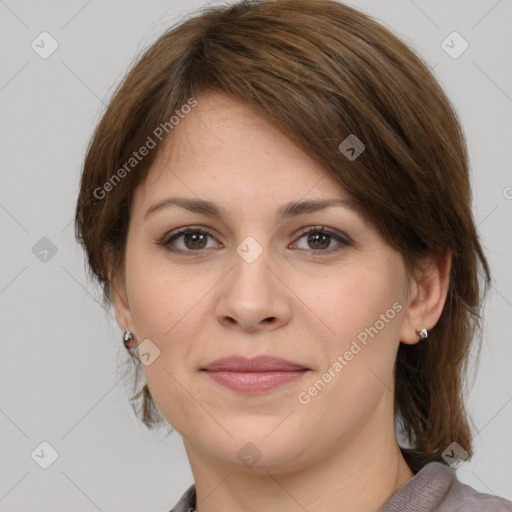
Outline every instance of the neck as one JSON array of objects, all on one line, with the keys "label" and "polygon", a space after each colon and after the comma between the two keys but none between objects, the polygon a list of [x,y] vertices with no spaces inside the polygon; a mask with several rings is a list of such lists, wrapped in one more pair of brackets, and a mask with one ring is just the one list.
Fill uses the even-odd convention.
[{"label": "neck", "polygon": [[184,440],[185,446],[195,481],[197,499],[196,512],[253,512],[263,510],[267,512],[293,512],[303,510],[311,512],[376,512],[414,475],[402,457],[393,428],[382,429],[367,427],[370,431],[360,431],[358,436],[347,444],[345,439],[340,450],[332,447],[314,462],[295,470],[283,472],[275,469],[255,466],[250,469],[224,461],[205,453],[192,443]]}]

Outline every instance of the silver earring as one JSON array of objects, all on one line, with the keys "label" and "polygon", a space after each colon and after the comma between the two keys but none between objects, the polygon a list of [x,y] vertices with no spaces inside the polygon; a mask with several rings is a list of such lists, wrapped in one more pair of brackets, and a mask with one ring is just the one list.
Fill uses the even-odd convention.
[{"label": "silver earring", "polygon": [[430,332],[425,328],[423,328],[423,329],[419,331],[419,340],[421,341],[426,340],[429,338]]},{"label": "silver earring", "polygon": [[130,341],[134,340],[134,336],[128,328],[126,328],[123,338],[123,341],[126,348],[129,349],[130,347],[128,346]]}]

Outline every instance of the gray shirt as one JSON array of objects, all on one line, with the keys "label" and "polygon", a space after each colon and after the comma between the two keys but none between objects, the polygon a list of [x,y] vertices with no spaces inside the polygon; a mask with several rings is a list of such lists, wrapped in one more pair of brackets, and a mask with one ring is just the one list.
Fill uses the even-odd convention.
[{"label": "gray shirt", "polygon": [[[425,466],[386,502],[379,512],[500,512],[512,512],[512,502],[505,499],[488,494],[479,492],[458,480],[454,469],[446,465],[433,461]],[[183,495],[179,501],[170,512],[190,512],[195,511],[196,499],[195,485],[191,485]]]}]

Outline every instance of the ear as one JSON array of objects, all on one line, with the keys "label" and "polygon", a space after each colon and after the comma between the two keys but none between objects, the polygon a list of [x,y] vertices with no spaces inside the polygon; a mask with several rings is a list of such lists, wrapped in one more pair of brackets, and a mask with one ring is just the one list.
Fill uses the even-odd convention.
[{"label": "ear", "polygon": [[[127,296],[124,271],[115,267],[111,250],[107,251],[107,269],[110,289],[117,323],[123,333],[127,327],[133,334],[134,332],[133,321]],[[136,342],[134,338],[129,344],[129,348],[136,346]]]},{"label": "ear", "polygon": [[442,312],[448,292],[451,263],[451,253],[444,256],[432,257],[428,258],[422,266],[422,270],[417,271],[415,277],[411,278],[408,301],[401,328],[400,341],[407,344],[416,344],[419,340],[419,331],[424,328],[431,330],[437,323]]}]

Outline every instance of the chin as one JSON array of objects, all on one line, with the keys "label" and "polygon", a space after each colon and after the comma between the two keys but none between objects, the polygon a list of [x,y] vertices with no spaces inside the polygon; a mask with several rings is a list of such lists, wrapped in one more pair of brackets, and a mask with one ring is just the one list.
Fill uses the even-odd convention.
[{"label": "chin", "polygon": [[236,471],[248,471],[258,473],[284,473],[296,470],[305,462],[306,450],[304,439],[299,432],[293,433],[289,430],[283,429],[278,436],[276,427],[280,423],[273,418],[263,418],[259,423],[257,419],[251,419],[250,429],[246,420],[245,427],[241,424],[244,418],[238,418],[240,425],[236,429],[234,425],[228,429],[232,437],[224,431],[220,437],[201,439],[200,443],[205,451],[209,452],[214,457],[236,467]]}]

